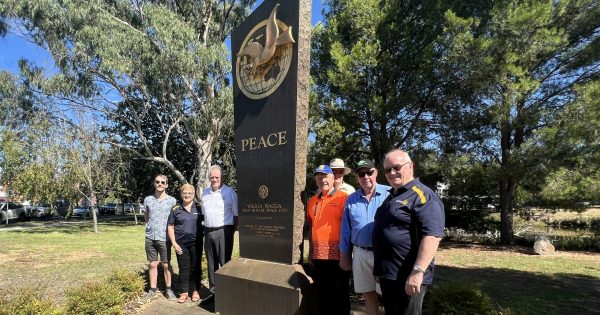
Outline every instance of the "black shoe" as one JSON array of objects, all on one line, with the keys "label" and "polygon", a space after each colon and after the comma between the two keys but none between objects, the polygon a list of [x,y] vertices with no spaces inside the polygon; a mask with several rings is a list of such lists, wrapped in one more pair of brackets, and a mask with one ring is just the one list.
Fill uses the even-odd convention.
[{"label": "black shoe", "polygon": [[210,304],[214,303],[215,297],[214,293],[210,293],[208,296],[202,299],[200,304],[204,305],[205,304]]}]

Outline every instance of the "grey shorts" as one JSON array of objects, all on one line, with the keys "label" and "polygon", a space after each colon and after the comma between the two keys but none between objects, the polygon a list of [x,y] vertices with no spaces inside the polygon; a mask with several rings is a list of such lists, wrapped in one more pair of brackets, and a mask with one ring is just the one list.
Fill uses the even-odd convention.
[{"label": "grey shorts", "polygon": [[145,248],[148,262],[158,261],[158,257],[160,253],[160,258],[161,262],[166,263],[168,262],[167,251],[167,246],[166,241],[153,240],[146,238],[145,241]]}]

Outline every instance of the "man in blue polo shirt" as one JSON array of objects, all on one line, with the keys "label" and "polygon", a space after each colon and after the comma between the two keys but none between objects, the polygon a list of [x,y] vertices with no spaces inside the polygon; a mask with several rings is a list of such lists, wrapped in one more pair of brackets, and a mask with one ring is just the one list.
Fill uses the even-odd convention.
[{"label": "man in blue polo shirt", "polygon": [[378,209],[374,219],[373,237],[374,253],[374,274],[380,281],[384,306],[386,314],[421,314],[422,302],[428,286],[433,281],[434,259],[439,243],[443,236],[445,220],[443,204],[434,192],[414,177],[413,164],[408,154],[402,150],[394,149],[386,154],[384,162],[384,170],[386,178],[392,187],[390,195]]},{"label": "man in blue polo shirt", "polygon": [[340,266],[343,270],[352,270],[353,274],[355,292],[364,294],[367,315],[378,315],[378,295],[380,291],[373,275],[373,266],[374,262],[372,241],[373,221],[376,210],[381,205],[388,195],[389,186],[381,185],[376,182],[378,172],[373,162],[369,160],[362,160],[357,163],[355,171],[361,189],[350,194],[346,202],[342,219],[340,246],[341,255]]}]

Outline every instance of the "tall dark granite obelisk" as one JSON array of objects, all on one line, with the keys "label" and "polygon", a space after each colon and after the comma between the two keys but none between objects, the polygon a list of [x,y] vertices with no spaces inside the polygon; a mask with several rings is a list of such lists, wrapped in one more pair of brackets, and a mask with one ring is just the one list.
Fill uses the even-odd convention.
[{"label": "tall dark granite obelisk", "polygon": [[311,14],[311,0],[265,0],[232,34],[232,55],[236,158],[237,164],[240,258],[232,260],[217,272],[215,283],[216,310],[222,314],[292,314],[309,313],[308,285],[311,281],[300,266],[304,207],[301,196],[305,188],[309,89]]}]

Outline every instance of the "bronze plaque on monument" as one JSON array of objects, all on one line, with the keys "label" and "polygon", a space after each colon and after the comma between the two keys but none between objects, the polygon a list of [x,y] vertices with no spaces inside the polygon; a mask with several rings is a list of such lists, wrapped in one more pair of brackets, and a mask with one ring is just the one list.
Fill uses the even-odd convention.
[{"label": "bronze plaque on monument", "polygon": [[274,1],[266,0],[232,33],[232,45],[233,87],[238,190],[240,257],[290,264],[299,262],[304,214],[301,194],[305,186],[308,102],[309,98],[310,11],[311,1]]}]

